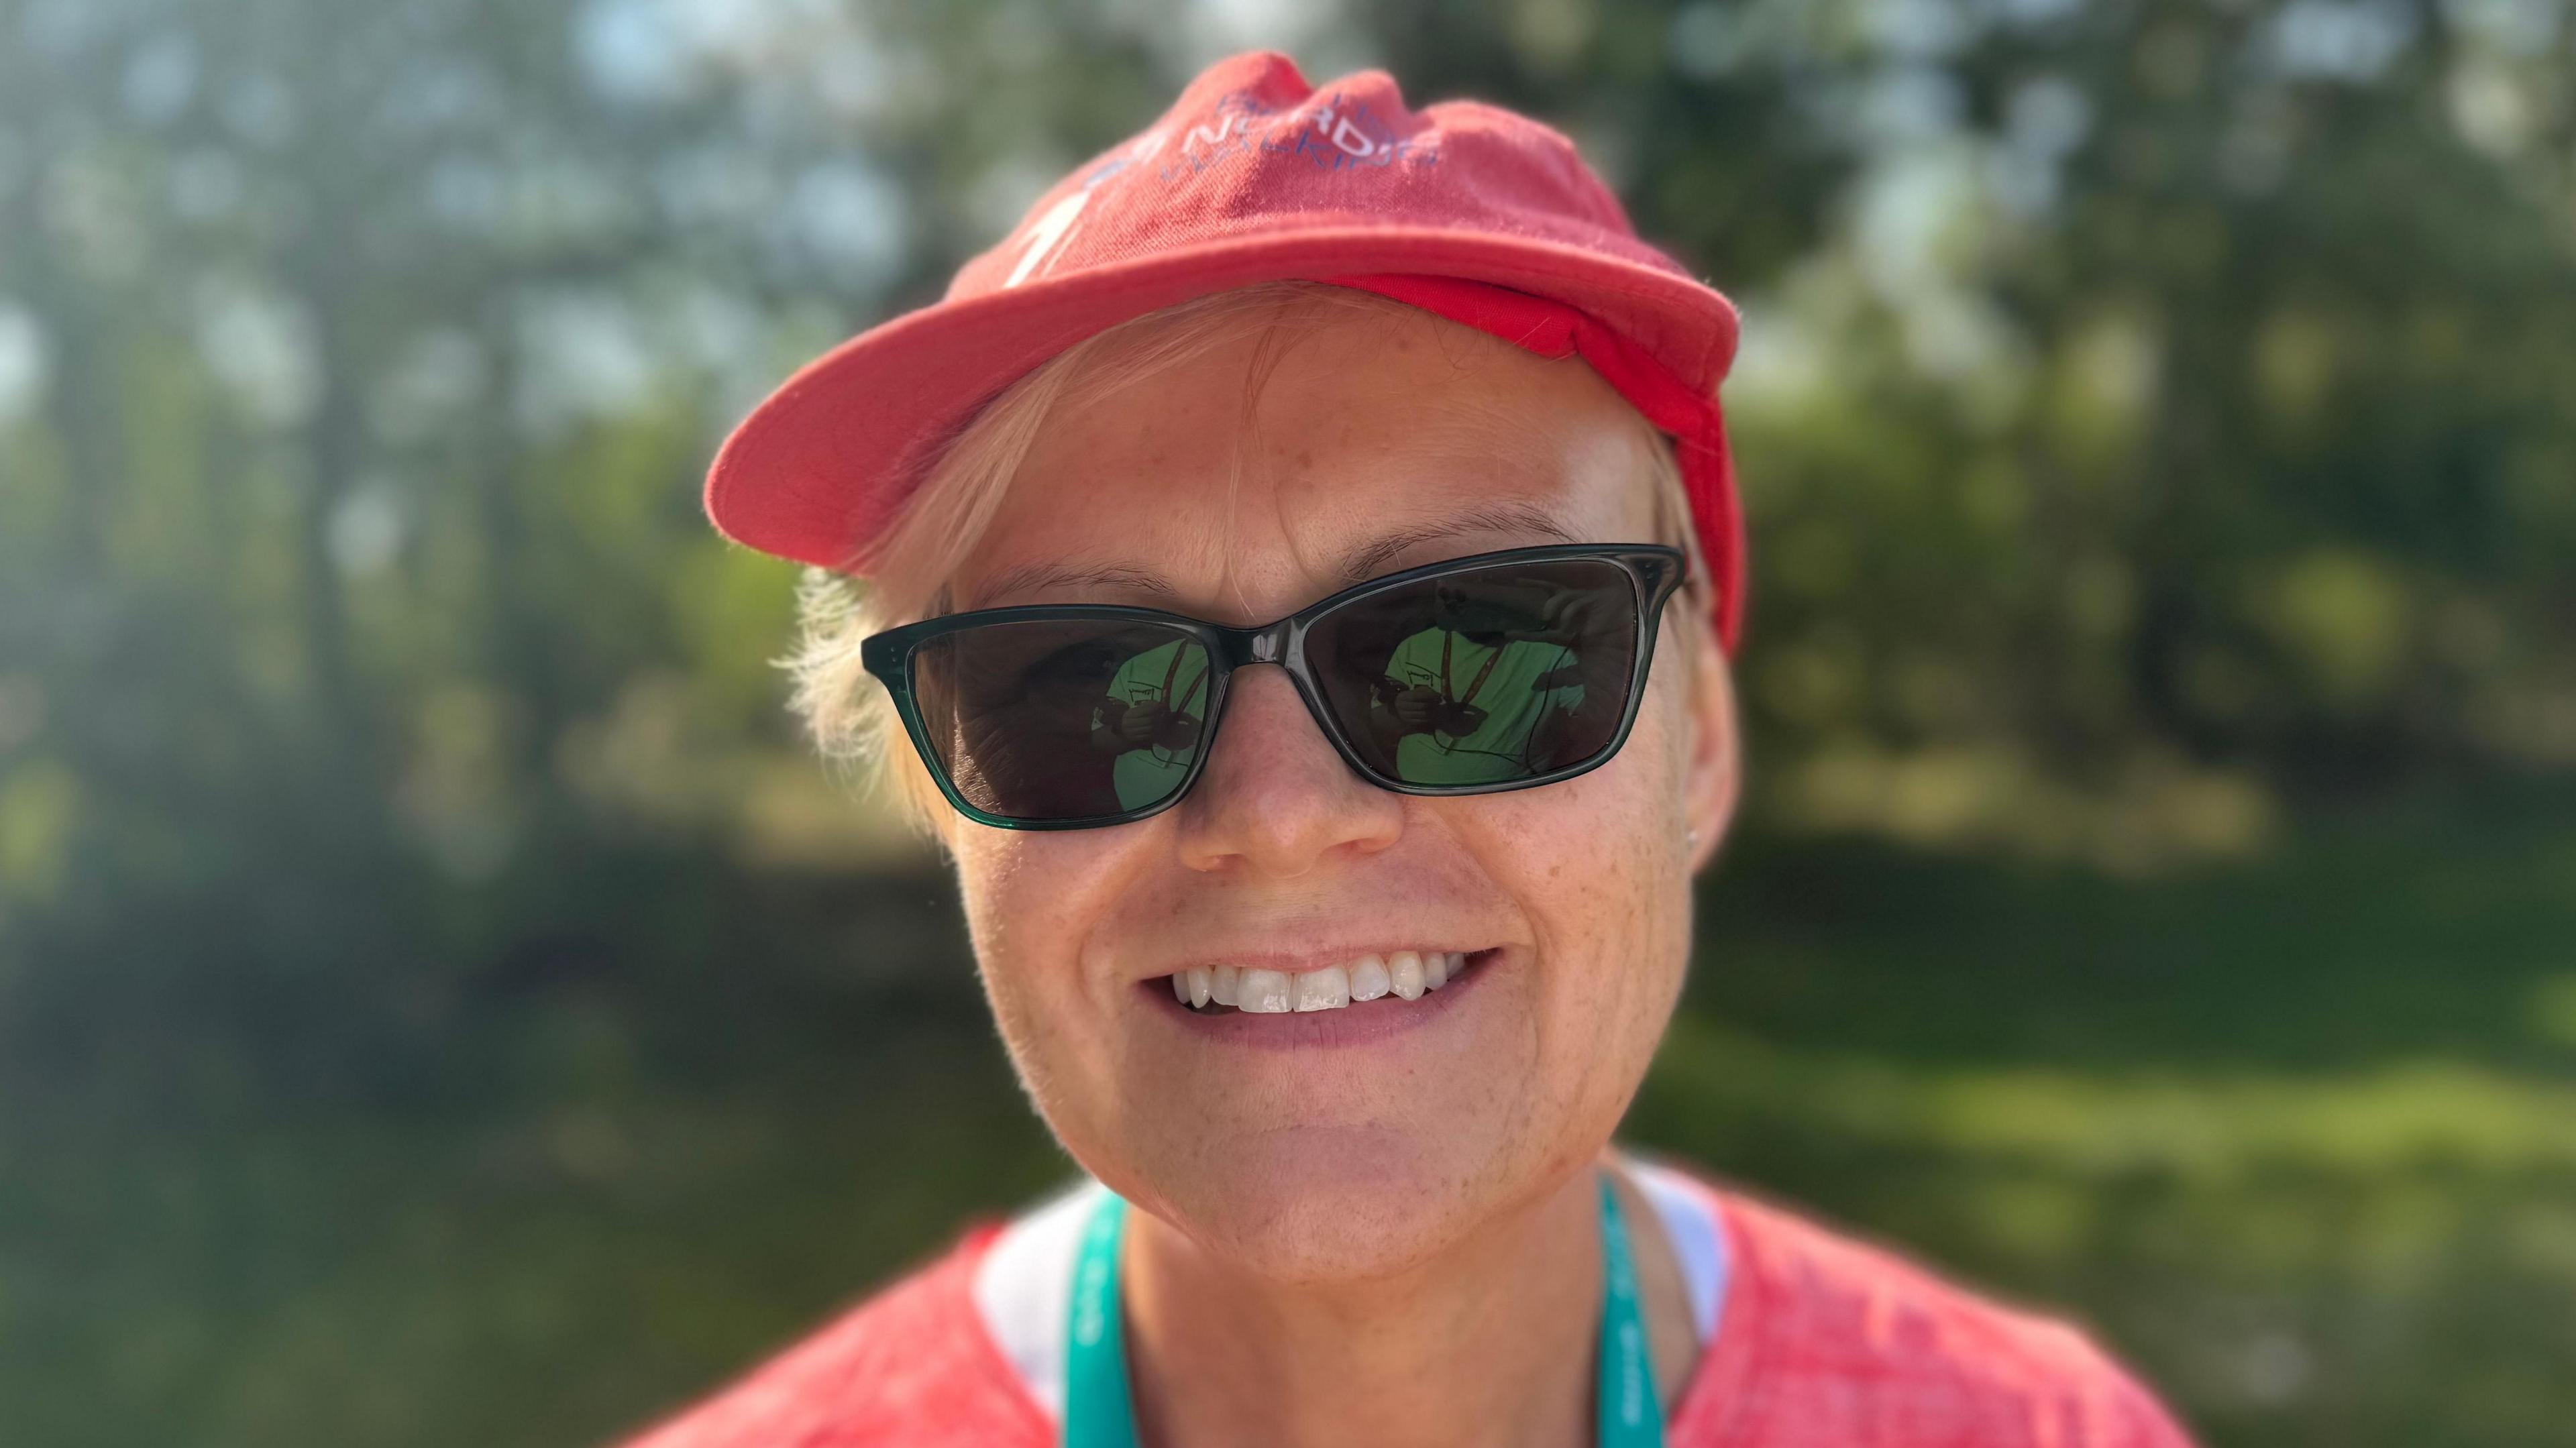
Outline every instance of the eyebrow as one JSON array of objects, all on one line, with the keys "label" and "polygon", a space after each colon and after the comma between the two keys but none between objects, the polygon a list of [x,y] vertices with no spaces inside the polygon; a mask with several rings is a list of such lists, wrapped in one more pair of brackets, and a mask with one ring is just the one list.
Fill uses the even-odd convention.
[{"label": "eyebrow", "polygon": [[[1344,585],[1358,584],[1381,574],[1392,560],[1425,544],[1475,534],[1533,534],[1564,543],[1586,542],[1556,514],[1529,503],[1497,502],[1474,506],[1445,518],[1402,529],[1374,538],[1345,556],[1339,570]],[[998,606],[996,601],[1018,596],[1088,588],[1124,589],[1176,604],[1179,595],[1169,581],[1149,571],[1129,565],[1040,560],[1008,569],[977,591],[976,609]]]},{"label": "eyebrow", "polygon": [[1341,570],[1345,584],[1356,584],[1382,573],[1389,562],[1424,544],[1474,534],[1534,534],[1567,544],[1585,541],[1557,515],[1541,507],[1526,503],[1496,502],[1472,507],[1446,518],[1380,536],[1345,556]]},{"label": "eyebrow", "polygon": [[1148,571],[1127,565],[1052,561],[1037,561],[1007,570],[979,591],[975,608],[995,607],[994,601],[1028,593],[1044,593],[1085,588],[1113,588],[1130,590],[1173,602],[1179,597],[1170,582]]}]

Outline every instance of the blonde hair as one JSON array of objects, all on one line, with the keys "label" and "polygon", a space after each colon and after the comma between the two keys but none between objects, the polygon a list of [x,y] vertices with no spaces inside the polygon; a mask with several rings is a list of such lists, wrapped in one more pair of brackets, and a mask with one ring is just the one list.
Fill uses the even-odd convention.
[{"label": "blonde hair", "polygon": [[[795,651],[781,662],[794,680],[792,703],[823,758],[837,767],[888,785],[913,825],[927,829],[943,805],[936,787],[909,747],[890,697],[864,674],[859,643],[871,634],[945,611],[950,578],[979,544],[1050,415],[1165,374],[1216,348],[1251,336],[1258,342],[1245,396],[1256,396],[1287,342],[1330,315],[1398,319],[1425,315],[1412,305],[1358,289],[1307,280],[1260,283],[1193,299],[1121,323],[1071,346],[1000,392],[947,443],[891,526],[863,559],[864,579],[817,568],[807,570],[799,590],[800,638]],[[1706,628],[1712,602],[1711,585],[1671,443],[1647,426],[1656,537],[1686,551],[1690,568],[1675,605]]]}]

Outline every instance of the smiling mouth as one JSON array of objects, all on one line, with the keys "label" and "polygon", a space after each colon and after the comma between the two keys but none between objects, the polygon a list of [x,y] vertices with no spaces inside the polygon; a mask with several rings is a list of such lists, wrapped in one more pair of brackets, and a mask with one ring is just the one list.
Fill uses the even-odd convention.
[{"label": "smiling mouth", "polygon": [[1304,1013],[1339,1010],[1385,998],[1411,1002],[1441,990],[1497,952],[1489,950],[1472,952],[1406,951],[1360,956],[1343,963],[1295,973],[1230,966],[1192,968],[1163,977],[1182,1006],[1199,1015]]}]

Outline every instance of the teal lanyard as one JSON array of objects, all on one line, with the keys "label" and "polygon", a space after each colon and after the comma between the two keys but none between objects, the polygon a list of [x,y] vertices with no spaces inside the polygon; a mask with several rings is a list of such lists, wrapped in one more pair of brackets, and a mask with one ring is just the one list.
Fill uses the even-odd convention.
[{"label": "teal lanyard", "polygon": [[[1075,1265],[1068,1319],[1064,1448],[1136,1448],[1137,1440],[1124,1347],[1118,1277],[1126,1202],[1110,1192],[1089,1217]],[[1630,1241],[1619,1206],[1605,1176],[1600,1186],[1599,1211],[1604,1267],[1604,1306],[1598,1349],[1597,1448],[1662,1448],[1663,1426],[1649,1364]]]}]

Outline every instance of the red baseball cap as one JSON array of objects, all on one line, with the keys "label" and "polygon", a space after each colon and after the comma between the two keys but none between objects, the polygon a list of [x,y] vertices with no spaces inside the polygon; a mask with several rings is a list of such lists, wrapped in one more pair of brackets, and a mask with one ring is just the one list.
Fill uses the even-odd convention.
[{"label": "red baseball cap", "polygon": [[1312,87],[1285,55],[1247,52],[1209,66],[1154,125],[1058,181],[1003,242],[963,266],[941,300],[856,336],[798,371],[733,430],[713,462],[704,494],[709,517],[725,536],[770,554],[864,575],[870,550],[946,445],[997,392],[1069,346],[1120,322],[1201,295],[1264,281],[1305,278],[1360,287],[1414,304],[1550,357],[1578,355],[1672,439],[1714,586],[1719,636],[1731,651],[1742,627],[1745,557],[1743,521],[1716,393],[1737,345],[1738,316],[1727,299],[1638,238],[1618,201],[1559,132],[1512,112],[1468,100],[1408,109],[1393,78],[1375,70]]}]

